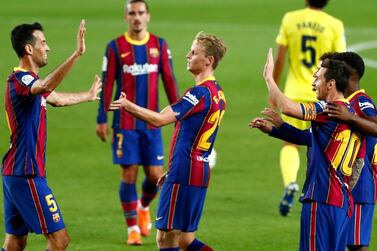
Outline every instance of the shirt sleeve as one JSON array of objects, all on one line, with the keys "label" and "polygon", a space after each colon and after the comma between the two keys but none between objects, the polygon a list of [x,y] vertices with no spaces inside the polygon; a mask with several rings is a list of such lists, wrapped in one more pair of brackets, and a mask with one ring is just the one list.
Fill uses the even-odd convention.
[{"label": "shirt sleeve", "polygon": [[356,106],[354,106],[357,114],[362,117],[364,118],[369,117],[376,117],[377,115],[377,111],[374,103],[370,98],[365,96],[362,96],[358,98],[357,101],[358,102]]},{"label": "shirt sleeve", "polygon": [[161,76],[163,81],[164,87],[166,93],[170,104],[171,104],[175,103],[178,99],[178,89],[176,81],[173,70],[173,66],[171,53],[166,42],[166,41],[161,38],[159,38],[160,47],[161,49],[160,70]]},{"label": "shirt sleeve", "polygon": [[170,106],[175,113],[177,113],[176,118],[177,120],[181,120],[186,117],[195,113],[199,112],[201,107],[200,104],[202,102],[203,96],[202,92],[199,87],[195,86],[187,91],[177,102]]},{"label": "shirt sleeve", "polygon": [[112,95],[114,83],[116,75],[117,65],[117,61],[115,41],[111,41],[107,46],[105,54],[103,58],[102,69],[102,90],[100,96],[98,114],[97,119],[97,123],[107,123],[107,113],[109,109],[110,104],[112,100]]},{"label": "shirt sleeve", "polygon": [[311,134],[309,130],[301,130],[285,122],[279,128],[274,127],[273,126],[272,131],[269,135],[276,138],[298,145],[302,145],[311,146]]},{"label": "shirt sleeve", "polygon": [[31,95],[31,91],[30,93],[31,88],[33,85],[38,79],[39,78],[34,76],[29,72],[25,72],[21,71],[15,73],[15,78],[16,76],[17,81],[15,81],[15,89],[18,94],[22,96],[27,96]]},{"label": "shirt sleeve", "polygon": [[319,102],[302,103],[300,104],[302,113],[304,117],[303,120],[310,121],[312,121],[317,120],[320,114],[323,114],[326,104],[326,102],[322,101],[317,101]]},{"label": "shirt sleeve", "polygon": [[287,24],[288,14],[285,14],[282,20],[278,35],[277,35],[276,39],[276,43],[282,45],[287,46],[288,42],[286,28]]}]

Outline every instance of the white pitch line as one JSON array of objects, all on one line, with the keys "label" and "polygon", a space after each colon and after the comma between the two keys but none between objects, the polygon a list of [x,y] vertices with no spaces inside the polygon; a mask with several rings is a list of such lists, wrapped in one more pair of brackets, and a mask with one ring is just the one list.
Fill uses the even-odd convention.
[{"label": "white pitch line", "polygon": [[[372,40],[374,41],[369,41],[351,45],[347,48],[348,51],[352,51],[359,52],[370,49],[377,48],[377,40]],[[366,65],[366,66],[377,69],[377,60],[366,58],[364,57],[363,59]]]}]

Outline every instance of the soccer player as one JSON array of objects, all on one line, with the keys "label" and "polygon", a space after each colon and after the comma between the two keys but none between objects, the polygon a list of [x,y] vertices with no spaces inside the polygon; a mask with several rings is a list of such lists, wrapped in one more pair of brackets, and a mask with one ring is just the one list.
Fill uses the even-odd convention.
[{"label": "soccer player", "polygon": [[[297,102],[312,102],[316,100],[315,94],[311,90],[312,75],[313,75],[319,62],[319,57],[326,52],[345,51],[346,47],[345,43],[344,30],[342,22],[324,12],[323,9],[329,0],[306,0],[307,8],[289,12],[284,15],[278,35],[276,39],[277,47],[277,56],[273,76],[276,83],[279,85],[287,54],[289,57],[289,66],[288,73],[284,89],[284,93],[291,99]],[[300,164],[298,148],[296,145],[285,142],[280,152],[280,164],[285,190],[284,194],[279,206],[280,215],[286,216],[292,208],[294,196],[298,189],[296,181]],[[309,122],[299,120],[283,115],[284,120],[298,128],[305,129],[309,127]]]},{"label": "soccer player", "polygon": [[351,71],[345,63],[331,59],[323,61],[314,75],[313,89],[320,102],[308,103],[296,103],[283,94],[276,85],[272,75],[274,64],[273,65],[272,49],[270,49],[265,67],[264,76],[268,89],[270,98],[274,101],[284,114],[298,118],[312,121],[311,130],[312,134],[311,141],[312,147],[311,158],[301,199],[303,203],[301,217],[300,250],[345,250],[349,219],[352,213],[353,203],[348,183],[353,170],[359,170],[363,161],[354,161],[361,144],[361,137],[348,125],[330,117],[325,112],[326,102],[334,102],[347,106],[344,100],[344,92],[348,84]]},{"label": "soccer player", "polygon": [[[360,174],[353,176],[359,181],[351,180],[351,186],[354,186],[352,193],[355,205],[351,222],[349,229],[347,246],[349,250],[358,250],[363,251],[368,250],[370,240],[374,207],[376,196],[376,161],[374,155],[376,142],[376,138],[366,134],[370,133],[376,135],[375,130],[370,131],[366,131],[363,123],[354,123],[357,121],[363,121],[362,117],[373,122],[372,128],[376,128],[377,112],[374,104],[370,97],[364,93],[366,92],[360,89],[360,80],[364,73],[365,67],[362,58],[357,54],[353,52],[345,52],[341,53],[327,53],[321,56],[321,60],[332,59],[343,61],[352,68],[350,80],[345,91],[345,95],[356,112],[358,116],[348,112],[348,109],[338,110],[330,105],[327,110],[329,114],[333,117],[339,118],[351,124],[357,128],[365,132],[366,146],[366,155],[364,161],[364,166]],[[282,121],[280,117],[273,111],[269,109],[265,109],[262,113],[266,115],[266,119],[256,118],[249,126],[257,128],[271,136],[301,145],[307,145],[311,148],[311,141],[304,140],[309,137],[299,130]],[[274,128],[266,122],[266,120],[272,122]]]},{"label": "soccer player", "polygon": [[174,104],[163,109],[160,113],[141,107],[128,100],[126,94],[122,93],[120,99],[112,103],[111,110],[125,110],[134,116],[158,127],[172,123],[176,123],[174,134],[172,139],[168,171],[160,178],[159,183],[162,187],[156,219],[157,237],[157,243],[160,250],[168,251],[189,250],[193,251],[206,250],[214,250],[197,239],[195,235],[201,216],[210,176],[209,162],[208,158],[215,140],[220,122],[224,114],[226,102],[224,94],[214,77],[214,72],[219,62],[226,53],[226,47],[222,40],[213,35],[201,32],[196,35],[187,58],[187,69],[193,74],[195,81],[195,86],[186,91],[182,97]]},{"label": "soccer player", "polygon": [[89,91],[80,93],[61,93],[53,91],[62,81],[75,63],[85,51],[84,35],[86,30],[84,21],[81,21],[77,35],[77,43],[76,48],[72,55],[68,58],[44,79],[38,77],[39,69],[48,63],[47,55],[50,49],[46,41],[42,27],[39,23],[18,25],[11,31],[11,40],[13,47],[19,58],[19,66],[14,68],[7,81],[5,93],[5,107],[7,119],[11,134],[10,139],[10,147],[2,160],[2,175],[4,199],[4,219],[6,235],[2,251],[19,251],[25,248],[29,231],[44,235],[47,240],[47,251],[65,250],[69,243],[69,239],[58,204],[46,181],[45,162],[46,140],[46,103],[56,106],[66,106],[96,100],[101,88],[101,80],[97,75]]},{"label": "soccer player", "polygon": [[[377,187],[376,177],[377,171],[377,161],[375,158],[376,135],[372,136],[367,134],[373,132],[364,131],[366,134],[365,138],[366,146],[366,154],[362,171],[355,187],[352,191],[353,198],[355,204],[354,211],[349,229],[347,245],[349,250],[355,250],[364,251],[368,250],[372,227],[373,215],[377,193],[376,191]],[[370,97],[366,94],[364,90],[360,89],[360,80],[363,76],[365,68],[363,60],[358,54],[351,52],[346,52],[342,53],[329,53],[322,56],[322,60],[329,58],[340,60],[348,64],[353,70],[348,87],[345,93],[347,98],[359,117],[348,113],[348,111],[342,111],[342,116],[337,116],[337,110],[332,106],[328,107],[329,114],[335,118],[339,118],[344,120],[348,123],[350,123],[358,129],[363,129],[363,126],[355,122],[360,121],[360,117],[367,119],[375,123],[373,127],[377,128],[377,111],[374,103]],[[352,119],[343,119],[347,114]]]},{"label": "soccer player", "polygon": [[[101,140],[106,141],[108,133],[107,114],[112,98],[115,80],[116,84],[114,99],[118,99],[121,92],[125,92],[129,99],[139,105],[157,112],[159,111],[158,92],[158,80],[161,75],[170,105],[178,100],[178,91],[173,69],[170,51],[165,40],[148,32],[147,25],[150,20],[150,16],[147,2],[143,0],[128,0],[125,5],[125,19],[128,23],[128,31],[108,43],[103,62],[103,89],[99,106],[97,121],[97,135]],[[118,111],[114,113],[112,126],[113,130],[112,148],[113,154],[113,163],[121,165],[121,179],[119,191],[120,200],[128,229],[128,236],[127,245],[142,245],[141,235],[146,236],[150,235],[151,225],[149,205],[159,191],[156,185],[158,179],[162,174],[164,158],[161,130],[150,124],[135,118],[125,111]],[[142,199],[138,200],[136,185],[138,169],[139,164],[143,166],[146,177],[142,183]]]}]

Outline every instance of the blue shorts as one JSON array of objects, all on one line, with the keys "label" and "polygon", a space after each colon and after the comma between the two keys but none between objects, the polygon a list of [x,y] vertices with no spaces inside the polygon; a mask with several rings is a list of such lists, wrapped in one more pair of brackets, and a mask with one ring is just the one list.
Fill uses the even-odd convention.
[{"label": "blue shorts", "polygon": [[113,154],[113,164],[132,165],[136,164],[146,166],[156,165],[161,166],[164,164],[164,156],[162,138],[160,129],[144,130],[128,130],[114,129],[113,142],[112,146]]},{"label": "blue shorts", "polygon": [[168,183],[164,182],[160,195],[155,225],[156,228],[165,231],[174,229],[175,230],[180,230],[183,232],[193,232],[197,230],[202,213],[207,190],[207,187],[199,187],[174,183]]},{"label": "blue shorts", "polygon": [[46,179],[41,177],[34,177],[30,178],[13,176],[2,176],[3,183],[4,203],[4,220],[6,233],[21,236],[27,235],[30,232],[34,232],[38,234],[43,234],[52,233],[65,228],[64,222],[59,208],[50,188],[48,187]]},{"label": "blue shorts", "polygon": [[373,204],[355,204],[354,211],[349,228],[347,246],[369,246],[371,233],[372,229],[372,225],[374,209],[375,205]]},{"label": "blue shorts", "polygon": [[304,202],[302,206],[300,230],[300,251],[314,251],[318,250],[325,251],[344,251],[346,248],[348,230],[350,219],[347,215],[347,213],[344,209],[322,203],[312,202]]}]

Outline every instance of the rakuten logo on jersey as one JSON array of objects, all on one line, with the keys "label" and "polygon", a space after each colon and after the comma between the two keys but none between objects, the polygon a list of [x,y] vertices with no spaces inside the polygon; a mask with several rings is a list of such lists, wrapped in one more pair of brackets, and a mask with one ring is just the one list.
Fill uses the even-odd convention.
[{"label": "rakuten logo on jersey", "polygon": [[195,105],[199,103],[199,101],[196,96],[192,94],[188,91],[183,98],[184,99],[191,103],[191,104]]},{"label": "rakuten logo on jersey", "polygon": [[142,65],[136,63],[132,65],[123,65],[123,72],[131,74],[133,76],[135,76],[147,74],[155,72],[158,72],[158,65],[156,64],[150,64],[146,63]]}]

